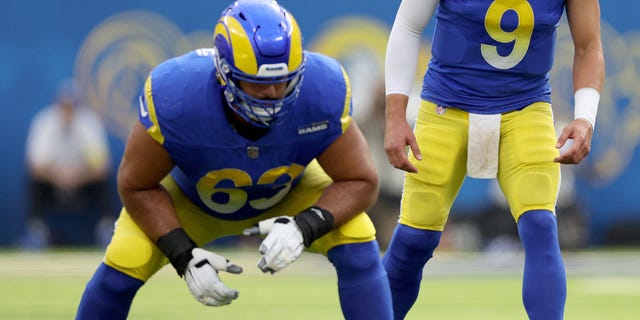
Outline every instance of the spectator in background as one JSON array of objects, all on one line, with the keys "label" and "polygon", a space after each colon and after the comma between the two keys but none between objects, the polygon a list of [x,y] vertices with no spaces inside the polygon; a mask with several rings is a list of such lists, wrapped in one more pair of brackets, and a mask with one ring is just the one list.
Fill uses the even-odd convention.
[{"label": "spectator in background", "polygon": [[110,157],[106,133],[98,115],[81,103],[78,84],[72,79],[62,81],[59,86],[56,101],[37,113],[31,123],[26,143],[26,160],[28,169],[30,194],[29,205],[29,215],[23,245],[32,248],[41,248],[51,245],[93,245],[103,242],[100,235],[105,228],[112,228],[107,218],[109,214],[108,177],[111,168]]}]

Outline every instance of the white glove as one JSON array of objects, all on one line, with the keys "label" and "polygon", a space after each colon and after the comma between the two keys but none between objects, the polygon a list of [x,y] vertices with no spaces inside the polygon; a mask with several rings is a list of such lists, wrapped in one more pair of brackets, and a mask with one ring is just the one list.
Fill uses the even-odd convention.
[{"label": "white glove", "polygon": [[184,273],[184,278],[190,290],[193,297],[204,305],[213,306],[219,306],[229,304],[238,297],[239,292],[226,286],[218,277],[218,271],[224,271],[235,274],[242,273],[242,267],[231,263],[224,257],[200,248],[194,248],[191,252],[193,257],[189,262]]},{"label": "white glove", "polygon": [[269,272],[274,273],[283,269],[298,258],[304,249],[303,236],[301,232],[293,218],[287,215],[260,221],[257,226],[244,230],[244,235],[261,235],[268,234],[259,247],[259,252],[263,255],[258,263],[258,267],[264,272]]}]

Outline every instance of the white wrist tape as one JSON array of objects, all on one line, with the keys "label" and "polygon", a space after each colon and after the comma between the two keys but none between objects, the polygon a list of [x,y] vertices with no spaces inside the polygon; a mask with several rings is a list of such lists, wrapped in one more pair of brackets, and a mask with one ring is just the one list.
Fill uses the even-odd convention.
[{"label": "white wrist tape", "polygon": [[595,125],[600,95],[596,89],[588,87],[584,87],[577,90],[574,95],[575,104],[574,113],[574,119],[584,119],[588,121],[595,130]]}]

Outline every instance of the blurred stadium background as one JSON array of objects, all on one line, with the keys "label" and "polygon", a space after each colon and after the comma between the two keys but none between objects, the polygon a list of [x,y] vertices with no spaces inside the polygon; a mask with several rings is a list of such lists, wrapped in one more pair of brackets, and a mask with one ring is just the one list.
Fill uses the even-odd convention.
[{"label": "blurred stadium background", "polygon": [[[118,164],[129,127],[136,118],[136,97],[149,70],[161,61],[194,48],[210,46],[212,27],[218,15],[229,2],[220,0],[195,0],[184,3],[162,0],[150,2],[117,0],[102,2],[49,0],[0,1],[0,56],[0,93],[5,104],[0,110],[0,132],[4,151],[0,155],[0,246],[14,246],[24,231],[26,203],[24,144],[30,118],[54,98],[57,83],[73,75],[83,83],[86,102],[100,113],[108,128],[114,163]],[[633,14],[640,4],[621,1],[601,2],[603,38],[607,63],[607,76],[591,155],[585,163],[573,168],[565,167],[559,210],[563,246],[568,249],[595,246],[640,244],[640,190],[640,41],[640,24]],[[320,4],[289,0],[281,2],[293,12],[302,28],[307,48],[326,53],[342,61],[352,78],[355,107],[354,116],[364,129],[379,165],[382,182],[382,193],[379,203],[371,212],[379,228],[381,242],[384,247],[396,217],[401,177],[387,162],[382,149],[383,63],[386,40],[399,1],[348,1],[328,0]],[[453,210],[449,233],[451,245],[474,249],[506,245],[512,240],[515,231],[493,181],[467,179]],[[572,46],[565,22],[559,27],[556,63],[552,73],[556,119],[560,125],[572,116],[572,90],[570,78]],[[425,40],[421,71],[428,59],[429,41]],[[119,207],[119,199],[113,194],[114,209]],[[424,34],[429,39],[430,27]],[[422,74],[416,73],[417,84]]]},{"label": "blurred stadium background", "polygon": [[[26,295],[36,299],[48,299],[32,293],[42,291],[41,277],[76,276],[72,290],[69,298],[45,305],[42,312],[65,319],[73,312],[83,285],[100,258],[99,250],[88,252],[19,253],[15,251],[25,230],[27,195],[24,143],[30,121],[34,114],[53,100],[59,81],[72,76],[82,81],[86,102],[100,113],[109,131],[113,163],[119,163],[128,129],[136,118],[136,98],[150,69],[163,60],[195,48],[210,46],[212,29],[218,15],[229,2],[220,0],[169,1],[115,0],[102,2],[71,0],[1,0],[0,7],[0,92],[4,105],[0,110],[0,134],[4,151],[0,154],[0,248],[0,278],[3,297],[0,301],[0,318],[15,319],[53,318],[28,312],[36,303],[17,298]],[[558,209],[562,247],[566,250],[567,272],[589,282],[573,284],[574,292],[592,288],[596,297],[611,296],[613,304],[605,305],[584,301],[569,300],[568,316],[590,305],[599,310],[625,305],[620,317],[610,313],[585,313],[572,319],[638,319],[638,268],[640,257],[640,117],[640,23],[636,16],[640,3],[625,1],[601,1],[602,29],[607,71],[592,153],[585,163],[563,169],[563,185]],[[382,247],[386,246],[397,215],[401,175],[388,165],[382,149],[383,107],[383,64],[386,41],[399,1],[367,0],[327,0],[320,2],[280,0],[296,17],[305,37],[305,48],[326,53],[342,61],[351,77],[355,107],[354,116],[365,132],[380,170],[382,194],[378,203],[370,212],[377,226]],[[520,258],[513,222],[493,181],[467,179],[454,206],[441,249],[441,262],[432,264],[433,277],[512,274],[513,295],[519,295]],[[567,25],[563,22],[559,29],[555,64],[552,74],[556,120],[560,125],[572,117],[571,63],[573,51]],[[429,58],[429,41],[425,40],[416,85]],[[441,298],[447,308],[455,308],[460,292]],[[44,284],[58,289],[54,278]],[[113,208],[121,205],[114,191]],[[323,265],[324,260],[311,259],[310,263]],[[444,310],[438,319],[450,319]],[[520,310],[519,298],[511,303]],[[115,191],[115,171],[110,183]],[[250,255],[248,264],[254,263],[255,255]],[[183,289],[182,299],[191,299]],[[429,297],[437,299],[437,288]],[[509,316],[486,319],[514,319]],[[456,288],[454,282],[442,287]],[[330,300],[329,305],[336,307],[337,301]],[[424,33],[427,40],[432,27]],[[149,304],[151,310],[161,305]],[[314,273],[319,269],[303,269]],[[455,252],[467,252],[460,257]]]}]

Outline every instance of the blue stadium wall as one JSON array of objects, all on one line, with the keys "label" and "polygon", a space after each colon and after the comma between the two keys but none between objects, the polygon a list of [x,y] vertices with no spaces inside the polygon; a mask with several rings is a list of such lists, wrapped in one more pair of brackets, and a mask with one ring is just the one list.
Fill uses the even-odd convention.
[{"label": "blue stadium wall", "polygon": [[[127,130],[136,117],[134,100],[148,71],[162,60],[185,52],[193,48],[209,46],[211,31],[216,18],[228,2],[218,0],[166,1],[116,0],[99,2],[71,0],[25,1],[0,1],[0,93],[3,105],[0,109],[2,148],[0,155],[0,246],[14,245],[24,230],[26,203],[26,170],[24,162],[24,144],[30,119],[40,109],[52,101],[58,81],[71,76],[79,78],[85,86],[86,100],[100,112],[109,130],[114,163],[117,168]],[[603,20],[603,37],[607,62],[607,82],[603,91],[596,135],[589,160],[575,168],[577,197],[590,219],[589,242],[595,246],[604,243],[609,232],[617,226],[640,224],[640,160],[638,148],[640,140],[640,23],[634,14],[640,10],[640,3],[625,1],[602,1],[601,5]],[[362,104],[367,102],[366,96],[375,94],[375,86],[381,78],[386,39],[399,1],[363,0],[281,1],[294,13],[303,31],[306,47],[332,55],[347,64]],[[559,30],[556,62],[553,72],[554,106],[558,120],[569,119],[571,114],[571,89],[570,72],[572,49],[566,23]],[[489,197],[489,181],[468,179],[453,210],[467,214],[484,205]],[[426,66],[427,50],[420,65]]]}]

